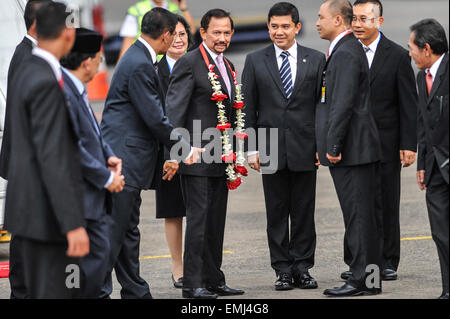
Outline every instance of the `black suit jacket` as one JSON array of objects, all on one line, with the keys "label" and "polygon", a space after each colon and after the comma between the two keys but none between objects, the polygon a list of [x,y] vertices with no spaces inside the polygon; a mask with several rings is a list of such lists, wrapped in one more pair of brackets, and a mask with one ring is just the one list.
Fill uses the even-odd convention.
[{"label": "black suit jacket", "polygon": [[64,242],[66,232],[85,225],[83,203],[82,177],[77,139],[73,129],[63,91],[60,87],[49,64],[39,57],[31,56],[27,63],[20,68],[12,83],[11,98],[12,105],[10,118],[11,148],[5,209],[5,228],[15,235],[31,239],[49,242]]},{"label": "black suit jacket", "polygon": [[[162,92],[163,91],[165,95],[167,93],[170,81],[170,77],[171,73],[168,64],[167,59],[165,54],[164,56],[160,61],[158,64],[158,73],[160,80]],[[163,106],[165,110],[165,103]]]},{"label": "black suit jacket", "polygon": [[104,142],[103,138],[96,130],[100,131],[98,124],[94,122],[86,106],[82,96],[68,75],[63,70],[63,75],[65,86],[65,91],[68,103],[69,112],[78,140],[80,151],[82,169],[84,185],[84,198],[85,218],[91,220],[100,220],[106,211],[106,207],[110,206],[105,204],[109,198],[110,194],[104,187],[111,175],[107,162],[108,158],[114,155],[108,144]]},{"label": "black suit jacket", "polygon": [[[246,127],[255,129],[262,128],[278,128],[278,138],[277,142],[278,152],[278,165],[277,170],[288,168],[293,171],[310,171],[316,169],[315,116],[315,110],[319,97],[322,73],[326,60],[323,54],[315,50],[298,45],[297,60],[298,58],[296,79],[293,92],[289,100],[286,96],[279,70],[274,45],[273,45],[248,55],[246,61],[242,78],[244,96],[246,105],[245,112],[247,116]],[[270,139],[266,135],[266,151],[261,154],[271,150]]]},{"label": "black suit jacket", "polygon": [[448,53],[446,53],[437,72],[430,95],[427,94],[426,79],[426,75],[424,71],[418,73],[417,80],[419,91],[418,131],[418,141],[419,145],[418,158],[418,170],[426,170],[426,184],[428,185],[430,181],[430,177],[435,161],[438,165],[443,177],[448,184],[449,182],[449,86],[449,60]]},{"label": "black suit jacket", "polygon": [[[216,102],[211,100],[213,90],[210,82],[208,78],[208,69],[199,48],[188,53],[178,60],[172,72],[166,100],[166,108],[168,117],[175,128],[185,128],[189,134],[191,145],[204,147],[209,144],[206,151],[216,158],[220,160],[222,153],[222,143],[220,139],[221,133],[215,129],[218,123],[217,117],[218,113]],[[180,165],[179,174],[199,176],[219,177],[225,175],[226,164],[217,162],[213,163],[205,163],[202,158],[201,162],[190,166]],[[224,101],[226,115],[229,123],[233,126],[236,120],[236,113],[232,105],[236,94],[231,73],[227,65],[227,70],[231,85],[231,95],[227,90],[226,86],[222,78],[219,78],[223,92],[230,97]],[[212,144],[213,135],[207,134],[202,138],[200,133],[207,129],[211,129],[211,132],[217,136]],[[200,121],[201,129],[194,134],[194,121]],[[210,63],[215,65],[215,63],[209,54],[207,53]],[[220,75],[219,68],[215,67],[215,74]],[[232,69],[234,70],[234,65],[230,64]],[[194,144],[197,140],[200,145]]]},{"label": "black suit jacket", "polygon": [[27,59],[31,56],[31,52],[33,47],[31,40],[26,37],[25,36],[16,48],[9,66],[7,79],[8,83],[6,101],[5,120],[3,132],[2,145],[0,157],[0,176],[5,179],[8,179],[7,173],[11,147],[10,142],[9,126],[10,124],[10,110],[12,106],[11,103],[11,99],[8,98],[12,89],[12,80],[16,73],[20,65]]},{"label": "black suit jacket", "polygon": [[322,165],[331,166],[331,164],[326,157],[327,153],[334,157],[342,153],[342,161],[333,166],[353,166],[373,163],[379,161],[381,157],[381,151],[378,131],[372,112],[370,97],[369,69],[367,58],[361,45],[352,34],[346,36],[338,42],[327,62],[324,78],[326,90],[326,103],[318,103],[316,110],[316,130],[319,158]]},{"label": "black suit jacket", "polygon": [[162,169],[161,164],[162,151],[159,144],[163,144],[169,149],[179,141],[170,138],[173,128],[164,112],[164,94],[149,51],[140,41],[136,41],[121,59],[116,69],[108,94],[101,124],[101,128],[106,142],[110,145],[115,154],[123,160],[123,173],[126,184],[141,189],[147,189],[154,188],[158,173]]},{"label": "black suit jacket", "polygon": [[414,72],[411,65],[411,61],[408,51],[388,39],[382,33],[380,42],[377,48],[370,72],[371,94],[371,100],[373,113],[379,132],[382,151],[382,162],[386,162],[399,161],[399,151],[404,150],[417,151],[417,91]]}]

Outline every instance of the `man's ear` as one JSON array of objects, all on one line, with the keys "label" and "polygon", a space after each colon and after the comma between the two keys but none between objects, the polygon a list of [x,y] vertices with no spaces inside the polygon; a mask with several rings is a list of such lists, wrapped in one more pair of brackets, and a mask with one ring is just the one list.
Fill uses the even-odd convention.
[{"label": "man's ear", "polygon": [[200,28],[200,35],[203,40],[205,40],[206,34],[207,31],[203,28]]},{"label": "man's ear", "polygon": [[34,21],[30,28],[27,32],[28,33],[34,38],[37,38],[36,25],[36,20],[34,20]]},{"label": "man's ear", "polygon": [[427,57],[431,56],[433,53],[432,49],[429,43],[425,43],[424,49],[422,50],[424,50]]}]

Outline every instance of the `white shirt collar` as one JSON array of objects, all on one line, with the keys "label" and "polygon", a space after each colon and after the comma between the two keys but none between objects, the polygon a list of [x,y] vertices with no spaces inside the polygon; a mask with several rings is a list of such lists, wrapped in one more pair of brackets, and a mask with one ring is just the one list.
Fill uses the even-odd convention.
[{"label": "white shirt collar", "polygon": [[25,37],[28,38],[32,43],[34,48],[35,47],[36,47],[38,43],[37,40],[28,34],[26,34]]},{"label": "white shirt collar", "polygon": [[347,35],[350,30],[351,32],[350,28],[349,30],[346,30],[337,36],[331,43],[329,49],[328,54],[330,57],[335,47],[342,38],[346,35]]},{"label": "white shirt collar", "polygon": [[[204,41],[203,43],[202,43],[207,52],[209,53],[211,57],[214,61],[214,63],[217,63],[217,60],[216,60],[219,55],[215,53],[211,50],[209,48]],[[221,53],[220,55],[222,55]]]},{"label": "white shirt collar", "polygon": [[153,48],[152,48],[150,44],[141,37],[139,37],[138,40],[139,41],[142,43],[143,43],[150,53],[152,58],[152,63],[155,64],[153,63],[157,62],[157,55]]},{"label": "white shirt collar", "polygon": [[36,47],[32,50],[32,54],[41,58],[47,62],[51,67],[55,75],[57,81],[61,80],[62,73],[60,64],[58,59],[51,53],[41,48],[37,47]]},{"label": "white shirt collar", "polygon": [[78,91],[80,95],[83,95],[85,88],[84,84],[82,83],[80,79],[79,79],[67,69],[62,67],[63,72],[71,79]]},{"label": "white shirt collar", "polygon": [[297,42],[295,41],[293,45],[287,50],[283,50],[280,48],[275,44],[274,45],[275,49],[276,57],[279,58],[281,54],[285,51],[289,52],[290,56],[294,59],[297,60]]},{"label": "white shirt collar", "polygon": [[166,58],[169,65],[169,66],[170,71],[172,71],[174,67],[174,66],[177,61],[173,59],[166,54]]},{"label": "white shirt collar", "polygon": [[441,63],[445,55],[444,53],[427,71],[427,73],[430,72],[433,78],[433,82],[435,78],[439,69]]},{"label": "white shirt collar", "polygon": [[379,32],[378,36],[371,44],[367,46],[360,41],[360,42],[364,47],[368,47],[371,51],[371,52],[376,53],[377,48],[379,43],[381,39],[381,33]]}]

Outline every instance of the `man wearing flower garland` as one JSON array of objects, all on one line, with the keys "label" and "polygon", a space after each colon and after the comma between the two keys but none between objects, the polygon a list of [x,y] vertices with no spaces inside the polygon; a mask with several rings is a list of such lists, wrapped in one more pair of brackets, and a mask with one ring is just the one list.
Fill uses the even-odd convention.
[{"label": "man wearing flower garland", "polygon": [[[166,100],[166,110],[170,121],[175,128],[183,129],[188,132],[193,145],[204,147],[206,151],[200,162],[190,166],[180,165],[181,184],[186,207],[186,224],[183,287],[183,298],[213,299],[219,296],[242,295],[244,291],[230,288],[226,285],[225,276],[221,269],[224,233],[228,193],[228,189],[236,189],[242,181],[240,177],[246,175],[242,151],[234,154],[232,144],[233,138],[229,129],[236,123],[236,136],[239,141],[246,136],[242,131],[243,127],[242,98],[233,65],[222,55],[227,49],[234,31],[233,22],[229,14],[222,9],[213,9],[206,13],[202,19],[200,31],[203,41],[199,48],[185,55],[177,62],[172,73]],[[207,129],[211,134],[202,134],[201,130]],[[201,128],[197,127],[200,121]]]}]

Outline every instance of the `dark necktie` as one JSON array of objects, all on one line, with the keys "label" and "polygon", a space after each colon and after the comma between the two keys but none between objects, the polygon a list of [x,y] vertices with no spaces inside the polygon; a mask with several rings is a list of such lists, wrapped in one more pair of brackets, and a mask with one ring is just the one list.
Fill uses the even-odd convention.
[{"label": "dark necktie", "polygon": [[158,62],[154,62],[156,63],[153,63],[153,65],[155,69],[155,70],[158,74]]},{"label": "dark necktie", "polygon": [[290,56],[289,52],[285,51],[284,50],[281,54],[282,59],[283,59],[281,68],[280,69],[280,73],[283,86],[284,87],[287,98],[288,98],[292,95],[293,87],[291,68],[289,60],[289,56]]}]

